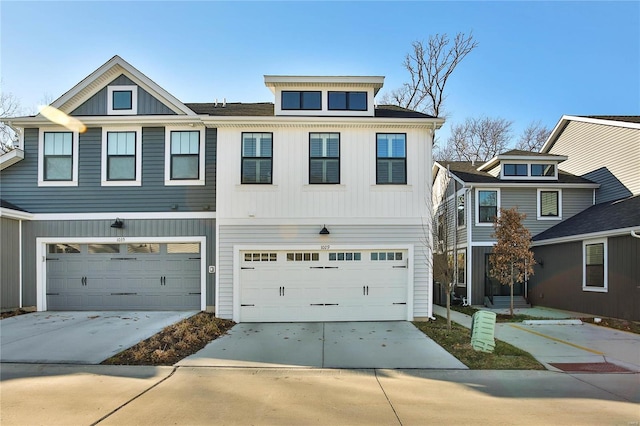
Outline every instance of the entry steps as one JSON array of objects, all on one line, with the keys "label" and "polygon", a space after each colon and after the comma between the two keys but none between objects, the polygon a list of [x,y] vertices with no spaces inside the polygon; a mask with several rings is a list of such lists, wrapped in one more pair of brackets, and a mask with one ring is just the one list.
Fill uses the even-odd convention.
[{"label": "entry steps", "polygon": [[[485,298],[485,305],[492,309],[510,309],[510,296],[494,296],[492,305],[488,298]],[[514,296],[514,309],[519,308],[530,308],[531,306],[526,300],[523,296]]]}]

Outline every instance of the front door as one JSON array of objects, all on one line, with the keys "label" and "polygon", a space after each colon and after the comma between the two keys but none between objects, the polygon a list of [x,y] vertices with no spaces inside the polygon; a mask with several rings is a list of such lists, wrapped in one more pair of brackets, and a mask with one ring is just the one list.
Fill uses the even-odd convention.
[{"label": "front door", "polygon": [[[488,296],[490,299],[494,296],[510,296],[510,290],[509,285],[503,285],[496,279],[490,275],[491,266],[490,261],[491,252],[490,253],[485,254],[485,296]],[[522,296],[524,293],[523,289],[525,284],[516,282],[514,285],[513,292],[514,296]]]}]

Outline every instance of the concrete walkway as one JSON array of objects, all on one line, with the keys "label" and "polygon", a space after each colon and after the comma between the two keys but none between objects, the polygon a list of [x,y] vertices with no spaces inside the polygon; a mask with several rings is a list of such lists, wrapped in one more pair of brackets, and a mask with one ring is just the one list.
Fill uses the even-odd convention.
[{"label": "concrete walkway", "polygon": [[[495,338],[527,351],[532,355],[548,369],[554,371],[560,371],[550,363],[603,363],[607,362],[618,365],[634,372],[640,372],[640,335],[585,323],[579,325],[547,324],[528,325],[520,323],[497,323],[495,330]],[[529,310],[520,310],[520,313],[532,316],[551,318],[566,318],[577,317],[582,314],[570,313],[543,308],[533,308]],[[466,327],[471,328],[471,317],[456,311],[451,311],[451,317],[453,321]],[[446,317],[446,308],[434,305],[434,313],[441,316]]]},{"label": "concrete walkway", "polygon": [[380,368],[463,369],[467,367],[420,331],[411,322],[401,321],[383,322],[338,322],[316,323],[241,323],[236,325],[225,335],[209,344],[199,352],[180,361],[177,366],[238,367],[280,367],[349,368]]},{"label": "concrete walkway", "polygon": [[570,375],[547,371],[396,370],[282,369],[183,367],[132,367],[2,364],[0,371],[1,400],[0,422],[3,426],[33,424],[62,425],[90,424],[109,425],[137,424],[142,425],[182,424],[195,425],[225,424],[232,425],[318,424],[363,425],[488,424],[578,424],[582,425],[637,424],[640,420],[638,374]]},{"label": "concrete walkway", "polygon": [[36,312],[7,318],[0,321],[0,362],[98,364],[108,358],[159,332],[165,327],[198,313],[195,311],[105,311],[85,312]]}]

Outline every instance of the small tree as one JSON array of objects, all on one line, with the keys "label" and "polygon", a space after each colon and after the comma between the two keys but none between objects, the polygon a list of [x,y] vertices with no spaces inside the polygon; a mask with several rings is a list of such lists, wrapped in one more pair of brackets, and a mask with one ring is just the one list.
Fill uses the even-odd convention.
[{"label": "small tree", "polygon": [[510,313],[513,317],[513,287],[515,282],[522,283],[528,275],[533,275],[533,266],[536,262],[530,249],[531,235],[522,222],[526,218],[526,214],[520,214],[516,208],[506,209],[500,208],[500,214],[494,219],[494,227],[495,231],[493,235],[497,240],[490,257],[491,273],[501,284],[510,286]]}]

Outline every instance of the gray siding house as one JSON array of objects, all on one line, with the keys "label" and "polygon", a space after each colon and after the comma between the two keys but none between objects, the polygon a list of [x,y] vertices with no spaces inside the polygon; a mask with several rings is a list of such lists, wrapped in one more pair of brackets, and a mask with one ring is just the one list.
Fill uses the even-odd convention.
[{"label": "gray siding house", "polygon": [[[567,156],[512,150],[499,155],[485,163],[459,162],[435,162],[432,170],[434,218],[434,240],[437,251],[449,255],[455,271],[455,293],[475,305],[499,306],[497,300],[509,294],[509,287],[501,285],[489,275],[489,256],[495,243],[493,221],[500,208],[517,208],[520,213],[526,214],[524,225],[534,236],[592,206],[597,184],[588,179],[560,170]],[[527,283],[514,285],[514,294],[524,302],[527,294]]]},{"label": "gray siding house", "polygon": [[1,250],[2,308],[34,306],[39,310],[206,310],[235,321],[349,321],[425,319],[432,316],[430,245],[423,231],[424,220],[430,221],[429,199],[431,192],[428,167],[432,162],[433,136],[444,120],[395,106],[376,105],[374,98],[385,82],[383,76],[265,76],[265,84],[273,94],[273,103],[182,103],[120,57],[115,56],[35,116],[3,119],[20,134],[17,148],[0,156],[2,246]]},{"label": "gray siding house", "polygon": [[567,155],[566,170],[599,183],[595,196],[596,204],[577,215],[533,237],[533,249],[538,263],[529,284],[528,296],[531,303],[546,306],[632,320],[640,321],[640,116],[593,116],[587,117],[563,116],[541,150],[542,154]]}]

